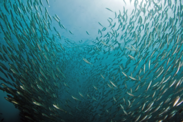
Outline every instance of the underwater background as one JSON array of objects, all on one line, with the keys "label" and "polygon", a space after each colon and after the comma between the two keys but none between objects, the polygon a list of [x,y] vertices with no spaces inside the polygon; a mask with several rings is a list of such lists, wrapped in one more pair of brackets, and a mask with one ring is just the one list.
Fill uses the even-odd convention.
[{"label": "underwater background", "polygon": [[183,0],[66,0],[0,0],[0,9],[0,121],[5,122],[106,122],[179,122],[183,121],[183,54]]}]

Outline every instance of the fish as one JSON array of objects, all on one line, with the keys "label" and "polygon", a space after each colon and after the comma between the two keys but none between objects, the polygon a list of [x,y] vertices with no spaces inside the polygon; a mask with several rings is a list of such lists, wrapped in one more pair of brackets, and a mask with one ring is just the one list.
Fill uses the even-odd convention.
[{"label": "fish", "polygon": [[82,58],[86,63],[92,65],[87,59],[83,58]]},{"label": "fish", "polygon": [[89,31],[86,31],[87,35],[91,35],[87,32]]},{"label": "fish", "polygon": [[135,58],[133,56],[129,55],[128,56],[133,60],[135,60]]},{"label": "fish", "polygon": [[182,104],[183,102],[183,101],[182,99],[179,103],[178,102],[176,106],[178,106]]},{"label": "fish", "polygon": [[104,76],[101,74],[100,74],[103,79],[105,80]]},{"label": "fish", "polygon": [[38,106],[43,106],[41,104],[35,101],[32,103]]},{"label": "fish", "polygon": [[73,35],[73,34],[69,29],[69,33]]},{"label": "fish", "polygon": [[146,90],[147,92],[150,87],[152,83],[152,79],[149,83],[148,87],[147,88]]},{"label": "fish", "polygon": [[99,25],[103,27],[104,27],[99,21],[98,23]]},{"label": "fish", "polygon": [[[23,121],[55,121],[70,122],[74,121],[85,122],[96,121],[94,122],[109,121],[113,122],[122,121],[182,121],[181,118],[183,102],[182,98],[183,94],[182,82],[183,64],[182,32],[183,23],[181,18],[182,3],[179,1],[172,2],[171,0],[165,1],[148,1],[130,0],[131,11],[129,14],[128,2],[123,0],[122,7],[115,11],[108,8],[103,8],[111,12],[109,16],[106,20],[107,23],[99,22],[99,18],[95,18],[99,25],[96,31],[96,35],[91,35],[87,29],[83,28],[88,36],[84,39],[71,31],[73,26],[64,27],[68,24],[67,19],[72,23],[72,19],[64,18],[58,15],[64,14],[65,10],[51,12],[49,8],[54,1],[45,0],[47,1],[37,0],[17,1],[3,0],[0,12],[0,34],[2,38],[0,46],[0,90],[8,94],[3,98],[20,110],[20,116]],[[85,23],[91,23],[87,19]],[[62,4],[69,8],[65,3]],[[99,12],[102,18],[103,14]],[[82,23],[77,20],[78,24]],[[60,21],[65,19],[67,21]]]},{"label": "fish", "polygon": [[135,81],[138,80],[133,77],[132,76],[128,76],[129,78]]},{"label": "fish", "polygon": [[127,93],[128,95],[134,97],[134,95],[128,92]]},{"label": "fish", "polygon": [[71,96],[74,100],[79,101],[81,101],[79,99],[73,96]]},{"label": "fish", "polygon": [[58,107],[58,105],[53,104],[53,107],[60,110],[64,111],[62,108]]},{"label": "fish", "polygon": [[84,97],[82,93],[79,92],[79,95],[82,97]]},{"label": "fish", "polygon": [[[125,74],[122,70],[122,74],[126,77],[127,77],[126,72]],[[131,79],[133,79],[132,76]]]},{"label": "fish", "polygon": [[97,87],[93,85],[94,89],[98,90],[98,88]]},{"label": "fish", "polygon": [[111,9],[107,8],[105,8],[111,12],[113,12]]},{"label": "fish", "polygon": [[50,8],[49,1],[50,0],[46,0],[47,3]]},{"label": "fish", "polygon": [[177,103],[179,102],[180,98],[181,97],[177,96],[173,104],[173,107],[176,106]]},{"label": "fish", "polygon": [[118,87],[110,80],[110,83],[116,88]]}]

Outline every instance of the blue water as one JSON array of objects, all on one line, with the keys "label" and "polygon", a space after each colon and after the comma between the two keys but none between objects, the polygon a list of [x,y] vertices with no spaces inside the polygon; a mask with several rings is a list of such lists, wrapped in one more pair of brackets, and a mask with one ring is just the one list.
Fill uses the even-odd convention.
[{"label": "blue water", "polygon": [[[115,112],[123,113],[124,112],[114,105],[124,102],[121,96],[126,100],[126,106],[128,106],[128,100],[132,101],[134,99],[125,94],[133,88],[133,92],[138,84],[143,84],[143,82],[139,83],[135,83],[135,81],[125,78],[121,72],[119,75],[119,65],[125,68],[124,72],[133,72],[136,76],[139,70],[144,67],[143,62],[149,59],[144,58],[135,71],[136,62],[132,60],[128,62],[129,57],[123,55],[128,55],[129,51],[124,52],[126,45],[124,44],[130,41],[129,45],[133,44],[135,39],[135,35],[130,35],[126,29],[125,33],[121,31],[120,35],[117,39],[121,44],[122,49],[114,50],[119,45],[110,43],[116,39],[111,39],[107,45],[113,44],[111,48],[106,47],[100,43],[101,48],[95,43],[97,39],[101,40],[107,38],[100,38],[101,34],[98,32],[104,28],[98,23],[100,22],[103,26],[107,28],[106,31],[102,32],[102,37],[112,30],[108,28],[109,23],[106,19],[113,18],[112,27],[116,22],[116,26],[112,29],[117,30],[119,24],[118,19],[115,19],[115,13],[119,14],[119,9],[123,15],[124,7],[126,12],[127,10],[128,20],[135,6],[126,0],[126,4],[121,0],[81,0],[73,1],[75,0],[50,0],[47,6],[46,0],[42,0],[44,5],[47,9],[52,18],[52,21],[51,26],[56,28],[56,30],[61,34],[61,39],[56,35],[54,43],[59,44],[61,43],[66,50],[65,52],[60,54],[58,59],[62,58],[64,63],[62,65],[59,60],[57,64],[53,65],[52,68],[61,67],[66,79],[62,77],[60,83],[62,89],[58,89],[58,96],[63,105],[63,109],[69,112],[68,108],[65,101],[72,101],[69,105],[73,113],[77,108],[79,111],[78,116],[86,115],[90,120],[100,120],[105,119],[97,116],[95,119],[92,117],[96,114],[102,114],[107,111],[103,109],[104,107],[110,109],[112,114],[109,118],[114,115]],[[4,122],[20,122],[19,110],[12,104],[4,99],[7,94],[0,90],[0,114],[1,112],[0,119],[4,117]],[[144,92],[152,78],[155,78],[155,71],[160,67],[154,68],[155,64],[151,64],[151,70],[147,69],[148,65],[146,63],[146,76],[149,72],[148,80],[142,80],[146,82],[145,87],[141,88],[135,94],[145,96],[147,93],[152,95],[154,91]],[[169,41],[176,39],[169,43],[172,45],[166,50],[166,46],[161,49],[158,48],[161,41],[157,39],[158,35],[155,35],[157,42],[154,47],[160,50],[159,52],[154,54],[152,61],[156,60],[156,56],[164,51],[170,51],[174,46],[177,36],[171,33],[169,37]],[[61,29],[58,23],[53,18],[56,14],[66,29],[67,30]],[[161,99],[161,101],[165,101],[170,94],[172,94],[173,88],[170,88]],[[141,34],[139,28],[135,31],[140,40],[147,32],[142,30]],[[111,90],[108,86],[107,83],[111,85],[109,81],[114,81],[115,85],[117,85],[116,91]],[[0,35],[1,45],[7,45],[4,39],[3,31],[0,31]],[[148,56],[153,52],[153,45],[143,51],[141,55],[145,55],[147,49],[149,53]],[[14,16],[18,21],[22,22],[22,26],[26,27],[21,17],[14,15]],[[160,61],[159,65],[167,68],[165,63],[168,59]],[[148,20],[150,22],[149,31],[156,31],[153,24]],[[82,106],[78,101],[74,101],[71,96],[74,96],[82,101]],[[19,43],[16,37],[12,36],[13,43],[17,44]],[[11,19],[8,15],[5,9],[1,9],[4,14],[8,16],[9,23]],[[172,12],[168,10],[168,17],[174,18],[174,16]],[[93,63],[90,65],[83,61],[83,57]],[[135,52],[130,54],[136,57],[136,61],[140,60],[136,55],[139,55]],[[49,31],[49,35],[56,33],[53,28]],[[181,68],[177,77],[179,79],[182,73],[182,68]],[[141,102],[143,104],[145,100],[138,99],[135,103]],[[180,29],[179,38],[182,39],[182,29]],[[47,44],[50,48],[51,43],[42,42],[42,45]],[[93,111],[93,115],[89,117],[90,113],[86,109]],[[119,102],[115,104],[115,98],[120,98]],[[5,29],[5,24],[0,19],[1,24]],[[87,99],[87,93],[90,94],[91,99]],[[179,52],[183,51],[183,46],[181,45]],[[157,82],[162,80],[162,76],[156,80]],[[136,107],[129,109],[132,111],[136,111]],[[4,73],[0,73],[1,77],[5,78]],[[83,98],[77,93],[82,93],[85,98]],[[157,18],[157,21],[162,22],[161,18]],[[160,101],[153,105],[155,106],[159,105]],[[105,8],[110,8],[113,12],[111,12]],[[148,98],[149,102],[155,98]],[[50,85],[55,80],[50,80]],[[175,73],[176,69],[170,69]],[[98,91],[94,89],[95,85],[98,89]],[[156,93],[155,97],[159,97],[158,93]],[[105,78],[105,81],[101,76],[102,74]],[[92,99],[97,99],[97,102],[93,101]],[[172,23],[165,23],[166,26]],[[176,28],[183,28],[177,25]],[[182,84],[178,87],[182,89]],[[126,28],[125,23],[122,27]],[[172,64],[176,61],[170,61]],[[47,64],[41,64],[46,67]],[[166,40],[165,36],[162,41]],[[0,3],[1,7],[4,3]],[[38,33],[39,37],[42,33]],[[23,55],[24,59],[27,55]],[[4,65],[8,67],[8,63]],[[154,81],[151,85],[155,85]],[[149,43],[148,39],[146,43]],[[99,51],[97,50],[102,50],[103,52]],[[181,53],[177,54],[181,56]],[[67,85],[70,87],[65,87]],[[139,0],[140,4],[141,0]],[[130,73],[128,73],[129,77]]]}]

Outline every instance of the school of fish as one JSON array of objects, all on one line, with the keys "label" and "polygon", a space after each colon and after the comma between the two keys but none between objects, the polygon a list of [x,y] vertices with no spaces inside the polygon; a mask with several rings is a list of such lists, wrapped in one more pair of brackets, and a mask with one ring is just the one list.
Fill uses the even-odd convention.
[{"label": "school of fish", "polygon": [[[35,0],[2,0],[0,3],[0,35],[1,39],[0,48],[0,90],[4,91],[9,94],[4,98],[13,104],[19,109],[22,120],[26,122],[176,122],[183,121],[183,23],[183,0],[130,0],[130,4],[135,7],[130,13],[123,5],[123,11],[116,12],[106,7],[106,11],[114,13],[114,17],[109,17],[107,20],[109,24],[105,26],[99,22],[98,35],[95,40],[91,40],[92,45],[81,45],[73,40],[65,39],[60,30],[64,31],[71,35],[75,35],[72,31],[65,27],[58,15],[50,15],[48,9],[51,1]],[[91,36],[90,32],[86,30],[86,35]],[[59,26],[52,26],[54,22]],[[127,1],[123,0],[125,6]]]}]

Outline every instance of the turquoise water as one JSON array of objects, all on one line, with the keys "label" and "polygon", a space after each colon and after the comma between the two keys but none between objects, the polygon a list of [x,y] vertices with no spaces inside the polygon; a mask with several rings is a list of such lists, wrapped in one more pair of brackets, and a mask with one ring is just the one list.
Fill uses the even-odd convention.
[{"label": "turquoise water", "polygon": [[170,122],[174,121],[177,122],[182,120],[183,100],[183,89],[182,85],[183,79],[182,75],[183,57],[183,41],[182,0],[171,1],[149,0],[114,0],[87,1],[81,0],[74,1],[70,0],[65,1],[61,0],[19,0],[15,1],[5,0],[0,3],[0,37],[1,41],[0,56],[0,78],[2,94],[1,106],[3,106],[0,117],[5,119],[1,121],[11,121],[8,112],[13,110],[12,117],[16,115],[17,121],[46,121],[50,122],[54,121],[77,122],[101,122],[105,121],[114,122],[122,121],[127,122],[140,122],[144,121],[153,122],[157,121]]}]

